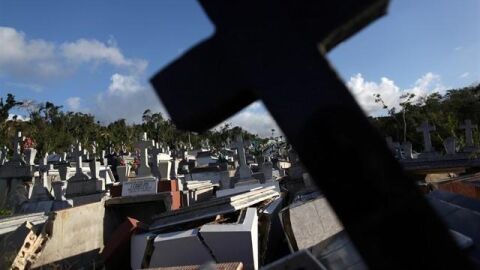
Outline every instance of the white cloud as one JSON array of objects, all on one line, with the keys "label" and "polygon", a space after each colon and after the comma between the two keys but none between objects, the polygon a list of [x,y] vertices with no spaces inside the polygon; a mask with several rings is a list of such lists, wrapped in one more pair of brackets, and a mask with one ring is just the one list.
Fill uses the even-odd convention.
[{"label": "white cloud", "polygon": [[137,77],[132,75],[123,75],[116,73],[115,74],[111,76],[111,82],[108,88],[108,93],[111,95],[118,95],[122,96],[131,94],[144,90],[145,86],[142,86],[139,82]]},{"label": "white cloud", "polygon": [[15,83],[35,82],[41,80],[46,80],[61,77],[65,77],[72,74],[80,64],[108,64],[116,68],[121,68],[135,74],[140,74],[146,69],[148,62],[142,59],[133,59],[125,57],[121,51],[117,46],[116,42],[111,38],[105,43],[94,39],[81,39],[71,42],[65,42],[59,45],[53,42],[40,39],[28,39],[25,33],[18,31],[13,28],[0,26],[0,74],[10,76],[16,80]]},{"label": "white cloud", "polygon": [[0,27],[0,72],[4,74],[10,75],[16,78],[24,78],[31,77],[40,78],[56,76],[60,75],[62,69],[61,64],[55,54],[55,46],[53,43],[38,39],[27,40],[24,33],[16,31],[14,28],[6,27]]},{"label": "white cloud", "polygon": [[81,98],[79,97],[71,97],[66,100],[66,101],[68,108],[73,111],[78,111],[80,108],[81,102]]},{"label": "white cloud", "polygon": [[396,85],[394,81],[383,76],[378,83],[373,81],[366,81],[360,73],[350,78],[347,84],[348,87],[355,98],[365,112],[370,115],[378,115],[385,114],[385,110],[383,109],[381,104],[375,102],[374,94],[380,94],[383,101],[390,108],[400,109],[399,104],[401,100],[401,96],[407,93],[411,93],[415,94],[415,98],[413,101],[417,102],[428,95],[435,92],[444,93],[446,88],[442,85],[440,76],[434,73],[428,72],[420,78],[416,80],[415,84],[411,88],[403,89]]},{"label": "white cloud", "polygon": [[469,77],[470,73],[468,72],[466,72],[462,74],[458,77],[461,78],[465,78]]},{"label": "white cloud", "polygon": [[257,134],[262,137],[267,137],[271,136],[271,129],[275,129],[277,135],[281,133],[280,129],[273,118],[266,109],[262,102],[256,101],[233,116],[217,126],[217,127],[221,126],[225,123],[230,123],[234,126],[239,126],[248,131],[254,134]]},{"label": "white cloud", "polygon": [[131,123],[137,123],[141,122],[143,112],[147,109],[149,109],[155,112],[161,112],[166,116],[167,116],[166,112],[155,92],[148,84],[144,83],[135,75],[123,75],[117,73],[111,76],[110,84],[107,89],[101,92],[97,97],[95,107],[92,111],[100,121],[107,123],[120,119],[125,119]]},{"label": "white cloud", "polygon": [[425,97],[430,94],[433,93],[437,92],[441,94],[445,94],[446,87],[441,83],[441,79],[439,75],[429,72],[428,72],[416,81],[414,86],[412,88],[406,89],[405,88],[404,92],[411,93],[415,94],[418,97]]},{"label": "white cloud", "polygon": [[459,51],[463,49],[463,46],[458,46],[454,48],[454,51]]},{"label": "white cloud", "polygon": [[374,94],[380,94],[386,105],[390,107],[398,105],[398,99],[400,95],[400,88],[391,80],[385,77],[382,77],[379,83],[368,81],[366,81],[360,73],[359,73],[354,76],[347,82],[347,86],[355,97],[357,101],[368,114],[371,114],[381,109],[381,105],[375,102]]},{"label": "white cloud", "polygon": [[131,68],[136,72],[143,72],[147,66],[147,61],[139,59],[129,59],[125,57],[112,39],[109,39],[108,44],[92,39],[89,40],[85,39],[80,39],[74,42],[69,42],[63,43],[60,47],[61,53],[66,60],[78,63],[86,63],[90,62],[99,63],[107,63],[117,67],[122,67]]}]

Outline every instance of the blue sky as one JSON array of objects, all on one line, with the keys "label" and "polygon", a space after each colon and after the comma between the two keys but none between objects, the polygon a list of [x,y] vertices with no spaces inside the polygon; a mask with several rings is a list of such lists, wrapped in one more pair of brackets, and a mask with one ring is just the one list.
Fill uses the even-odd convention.
[{"label": "blue sky", "polygon": [[[196,1],[185,0],[153,1],[74,1],[46,0],[40,1],[0,0],[0,96],[12,93],[19,99],[26,99],[38,102],[50,101],[63,105],[65,109],[92,113],[104,123],[121,117],[138,123],[145,108],[164,111],[148,83],[148,79],[163,66],[182,54],[185,50],[213,33],[214,29]],[[389,106],[397,106],[399,97],[405,90],[422,96],[435,91],[442,92],[449,88],[467,86],[480,81],[480,0],[453,1],[449,0],[393,0],[387,16],[379,20],[329,53],[329,58],[366,112],[370,114],[379,114],[382,110],[373,102],[372,93],[381,93]],[[229,121],[266,136],[274,123],[261,104],[255,103]]]}]

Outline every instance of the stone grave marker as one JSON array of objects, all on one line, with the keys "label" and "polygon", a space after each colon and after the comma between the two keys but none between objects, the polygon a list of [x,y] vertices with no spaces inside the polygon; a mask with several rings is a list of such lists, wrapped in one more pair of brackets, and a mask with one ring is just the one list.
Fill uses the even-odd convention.
[{"label": "stone grave marker", "polygon": [[265,181],[273,181],[273,164],[270,157],[266,157],[266,159],[263,163],[262,166],[262,170],[264,177]]},{"label": "stone grave marker", "polygon": [[161,177],[159,166],[160,158],[159,160],[159,155],[164,152],[164,151],[160,145],[158,144],[160,143],[155,143],[155,146],[149,149],[149,152],[151,156],[151,171],[152,175],[160,179]]},{"label": "stone grave marker", "polygon": [[455,155],[456,153],[456,141],[454,137],[450,137],[446,139],[445,139],[443,143],[444,145],[445,150],[447,155]]},{"label": "stone grave marker", "polygon": [[413,148],[412,143],[407,141],[407,142],[402,143],[401,145],[403,152],[403,157],[406,159],[413,159]]},{"label": "stone grave marker", "polygon": [[48,180],[48,171],[50,167],[47,162],[48,154],[47,152],[38,167],[39,175],[39,177],[34,180],[34,182],[30,198],[31,201],[44,200],[50,200],[52,197],[49,191],[51,185],[49,185]]},{"label": "stone grave marker", "polygon": [[[23,137],[21,131],[17,131],[13,141],[13,156],[9,161],[4,160],[4,164],[0,168],[0,194],[0,208],[9,209],[13,209],[27,200],[29,196],[29,187],[36,181],[34,180],[35,174],[35,166],[27,164],[22,155],[21,150],[21,145],[23,141]],[[36,152],[35,150],[32,154],[32,158],[34,159]]]},{"label": "stone grave marker", "polygon": [[80,142],[78,142],[76,147],[71,153],[71,157],[75,160],[76,166],[76,170],[74,175],[67,180],[66,197],[69,198],[87,195],[94,194],[103,191],[103,181],[96,179],[91,179],[83,172],[82,168],[83,160],[82,160],[85,155],[85,151],[83,150]]},{"label": "stone grave marker", "polygon": [[139,172],[136,177],[130,181],[123,182],[122,187],[122,196],[133,196],[151,194],[156,194],[158,189],[158,179],[152,175],[151,169],[148,163],[148,154],[149,148],[154,146],[153,140],[148,140],[146,133],[143,133],[142,138],[138,141],[136,145],[140,150],[140,166],[137,171]]},{"label": "stone grave marker", "polygon": [[473,130],[477,128],[477,125],[474,124],[473,125],[471,120],[467,119],[468,120],[465,120],[464,124],[460,125],[460,129],[466,130],[465,131],[465,144],[464,152],[471,152],[476,150],[473,137]]},{"label": "stone grave marker", "polygon": [[436,130],[435,126],[430,126],[428,122],[429,121],[425,121],[423,122],[422,122],[421,126],[416,129],[418,133],[419,132],[422,133],[423,137],[424,144],[424,148],[423,152],[426,153],[430,153],[434,151],[433,146],[432,148],[431,137],[430,132]]},{"label": "stone grave marker", "polygon": [[251,179],[252,175],[252,172],[248,165],[246,161],[245,147],[248,147],[249,143],[248,142],[244,142],[242,137],[241,135],[237,135],[235,141],[229,146],[232,148],[237,150],[237,154],[239,163],[239,167],[237,168],[238,174],[240,179]]},{"label": "stone grave marker", "polygon": [[138,171],[137,178],[146,177],[151,177],[152,175],[151,169],[148,163],[148,154],[149,148],[153,147],[155,145],[154,144],[153,140],[148,140],[147,138],[147,134],[145,131],[142,136],[141,140],[137,142],[136,146],[140,149],[140,165],[138,169]]},{"label": "stone grave marker", "polygon": [[7,160],[8,151],[8,147],[7,149],[5,145],[1,150],[0,148],[0,166],[4,164]]}]

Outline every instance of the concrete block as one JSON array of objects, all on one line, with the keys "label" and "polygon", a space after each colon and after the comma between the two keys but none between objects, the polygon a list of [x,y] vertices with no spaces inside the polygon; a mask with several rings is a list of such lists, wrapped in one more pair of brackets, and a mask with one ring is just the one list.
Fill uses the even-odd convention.
[{"label": "concrete block", "polygon": [[249,208],[248,207],[242,222],[238,224],[209,224],[202,226],[200,233],[205,243],[210,249],[219,263],[234,262],[241,261],[244,265],[244,269],[250,270],[254,269],[258,269],[258,218],[256,208]]},{"label": "concrete block", "polygon": [[216,193],[216,198],[224,197],[247,192],[264,188],[273,187],[276,189],[274,190],[280,191],[279,187],[278,182],[269,182],[264,184],[260,184],[258,183],[249,185],[237,186],[235,188],[218,190]]},{"label": "concrete block", "polygon": [[325,197],[321,197],[316,199],[303,202],[292,205],[281,212],[282,220],[285,232],[289,241],[292,251],[296,251],[314,246],[337,233],[343,230],[343,226],[339,221],[334,212],[329,205]]},{"label": "concrete block", "polygon": [[154,233],[144,233],[142,234],[138,234],[132,235],[131,239],[130,248],[130,257],[131,269],[141,269],[147,247],[149,241],[153,241],[153,239],[158,235]]},{"label": "concrete block", "polygon": [[151,258],[149,267],[166,267],[190,265],[200,265],[210,261],[214,261],[214,260],[209,251],[201,241],[198,236],[198,229],[193,229],[184,231],[160,234],[154,239],[154,250]]}]

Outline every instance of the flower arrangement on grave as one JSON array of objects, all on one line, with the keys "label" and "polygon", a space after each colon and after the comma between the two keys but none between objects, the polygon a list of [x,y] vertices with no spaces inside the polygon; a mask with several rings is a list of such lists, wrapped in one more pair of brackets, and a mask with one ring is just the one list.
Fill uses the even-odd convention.
[{"label": "flower arrangement on grave", "polygon": [[134,160],[129,162],[130,167],[131,165],[132,170],[133,170],[137,171],[135,170],[139,167],[140,163],[140,159],[138,158],[134,158]]},{"label": "flower arrangement on grave", "polygon": [[24,140],[22,145],[22,149],[26,149],[35,148],[37,145],[35,141],[30,137],[26,137]]}]

